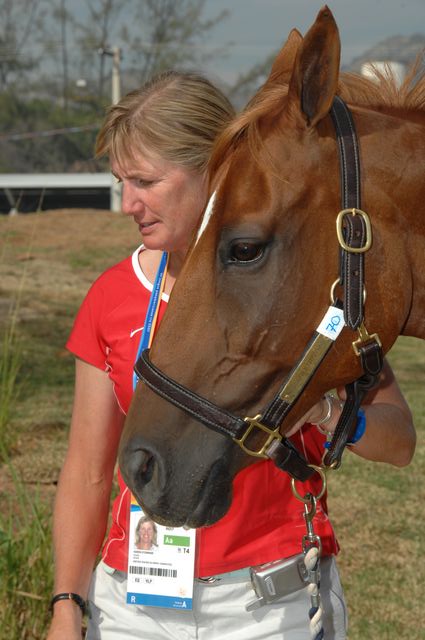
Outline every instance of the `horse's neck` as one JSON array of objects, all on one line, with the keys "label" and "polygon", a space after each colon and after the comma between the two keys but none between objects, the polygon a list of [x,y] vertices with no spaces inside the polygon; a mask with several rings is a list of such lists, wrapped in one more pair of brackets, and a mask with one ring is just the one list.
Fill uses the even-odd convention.
[{"label": "horse's neck", "polygon": [[417,214],[422,220],[422,234],[406,231],[408,250],[407,252],[410,265],[412,288],[412,302],[409,317],[403,329],[403,335],[406,335],[425,339],[425,263],[424,259],[425,253],[425,233],[424,229],[425,223],[425,213],[422,206],[422,212],[418,207]]},{"label": "horse's neck", "polygon": [[[425,339],[425,199],[425,110],[411,111],[389,109],[381,114],[394,119],[393,124],[384,130],[384,135],[374,139],[371,137],[367,152],[371,163],[372,189],[379,185],[379,169],[384,163],[387,179],[383,185],[382,211],[386,211],[382,218],[381,230],[395,263],[390,270],[392,275],[385,285],[393,289],[393,295],[401,287],[400,296],[409,311],[402,330],[402,334]],[[396,263],[401,267],[397,272]]]},{"label": "horse's neck", "polygon": [[404,235],[407,247],[407,259],[409,263],[412,277],[412,304],[408,320],[403,330],[403,334],[425,339],[425,244],[425,117],[425,110],[415,112],[414,125],[420,125],[417,137],[418,146],[411,160],[415,170],[406,191],[412,196],[408,200],[404,209],[406,224]]}]

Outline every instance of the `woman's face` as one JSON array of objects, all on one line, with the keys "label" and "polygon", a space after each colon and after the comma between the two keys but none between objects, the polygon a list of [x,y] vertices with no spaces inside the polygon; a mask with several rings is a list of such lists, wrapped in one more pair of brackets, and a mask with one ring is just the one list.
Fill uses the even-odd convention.
[{"label": "woman's face", "polygon": [[134,161],[126,163],[124,167],[118,164],[115,159],[111,159],[111,171],[122,183],[122,211],[128,215],[132,215],[139,228],[146,249],[173,251],[186,251],[205,205],[207,192],[205,175],[154,156],[136,155]]},{"label": "woman's face", "polygon": [[139,532],[139,539],[142,544],[150,546],[152,542],[154,535],[154,530],[153,526],[151,522],[146,522],[141,525]]}]

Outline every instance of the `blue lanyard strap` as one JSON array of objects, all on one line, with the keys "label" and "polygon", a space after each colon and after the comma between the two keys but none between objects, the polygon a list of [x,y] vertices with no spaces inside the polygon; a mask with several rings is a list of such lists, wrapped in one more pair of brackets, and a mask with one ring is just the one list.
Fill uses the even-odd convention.
[{"label": "blue lanyard strap", "polygon": [[[159,266],[156,275],[151,295],[139,344],[136,359],[137,362],[143,350],[150,347],[152,342],[163,288],[165,283],[168,261],[168,252],[163,252]],[[133,371],[133,392],[136,387],[138,380],[137,376]]]}]

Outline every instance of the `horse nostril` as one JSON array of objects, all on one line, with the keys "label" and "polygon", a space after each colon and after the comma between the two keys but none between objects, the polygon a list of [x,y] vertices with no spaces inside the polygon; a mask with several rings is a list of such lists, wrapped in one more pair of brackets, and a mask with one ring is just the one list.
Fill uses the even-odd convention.
[{"label": "horse nostril", "polygon": [[147,451],[143,451],[145,459],[140,468],[140,478],[143,484],[147,484],[151,481],[153,474],[155,462],[154,456]]},{"label": "horse nostril", "polygon": [[129,446],[122,450],[119,457],[119,464],[126,484],[134,491],[137,486],[140,489],[151,481],[153,476],[156,464],[154,453],[139,446]]}]

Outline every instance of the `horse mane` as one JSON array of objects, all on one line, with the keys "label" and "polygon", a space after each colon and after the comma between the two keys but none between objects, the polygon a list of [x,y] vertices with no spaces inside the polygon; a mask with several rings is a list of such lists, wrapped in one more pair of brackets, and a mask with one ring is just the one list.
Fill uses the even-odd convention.
[{"label": "horse mane", "polygon": [[[341,73],[337,92],[343,100],[350,104],[375,110],[387,109],[392,110],[417,111],[425,110],[425,70],[420,55],[408,72],[402,84],[398,85],[395,76],[372,67],[374,78],[365,77],[355,73],[345,72]],[[288,91],[288,84],[284,83],[274,84],[266,83],[254,96],[248,103],[241,113],[225,128],[216,141],[209,164],[210,175],[213,177],[242,139],[247,139],[250,150],[254,156],[261,145],[260,123],[275,118],[281,111],[283,102],[286,98]]]},{"label": "horse mane", "polygon": [[422,56],[419,56],[415,63],[411,66],[402,84],[398,86],[396,77],[389,72],[382,72],[372,65],[373,78],[367,78],[358,74],[345,72],[341,74],[338,92],[342,99],[355,105],[373,109],[387,108],[392,109],[401,109],[409,111],[425,110],[425,68],[422,64]]}]

